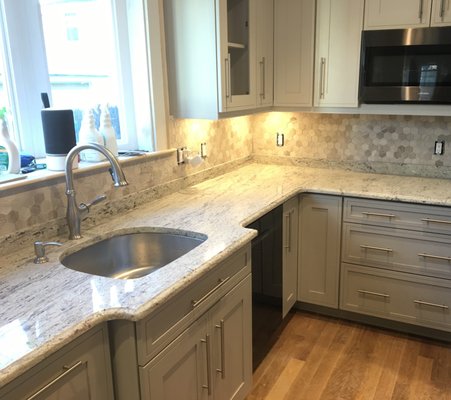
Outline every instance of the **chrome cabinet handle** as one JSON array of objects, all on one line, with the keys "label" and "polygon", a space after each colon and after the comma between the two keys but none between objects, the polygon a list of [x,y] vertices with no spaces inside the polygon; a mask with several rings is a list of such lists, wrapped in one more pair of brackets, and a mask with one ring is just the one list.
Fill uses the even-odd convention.
[{"label": "chrome cabinet handle", "polygon": [[226,99],[227,97],[230,101],[231,102],[232,101],[231,90],[231,73],[230,58],[230,54],[227,54],[227,56],[225,59],[225,66],[226,92]]},{"label": "chrome cabinet handle", "polygon": [[216,369],[216,372],[221,373],[221,378],[225,380],[225,368],[226,370],[225,363],[225,327],[224,320],[220,320],[220,324],[214,326],[218,329],[220,329],[221,333],[221,367],[220,369]]},{"label": "chrome cabinet handle", "polygon": [[420,0],[419,5],[419,19],[421,20],[423,16],[423,10],[424,0]]},{"label": "chrome cabinet handle", "polygon": [[385,248],[372,246],[366,245],[360,245],[361,248],[367,250],[374,250],[388,252],[393,252],[393,249],[389,248]]},{"label": "chrome cabinet handle", "polygon": [[443,220],[434,219],[430,218],[422,218],[421,221],[428,223],[433,223],[444,224],[451,225],[451,221]]},{"label": "chrome cabinet handle", "polygon": [[440,12],[439,16],[442,20],[444,19],[445,11],[445,0],[441,0],[440,7]]},{"label": "chrome cabinet handle", "polygon": [[391,295],[380,293],[370,291],[362,290],[357,290],[358,293],[365,295],[371,295],[385,298],[389,298],[390,296]]},{"label": "chrome cabinet handle", "polygon": [[427,302],[419,300],[414,300],[413,302],[421,306],[422,305],[434,307],[439,308],[443,310],[447,310],[450,308],[446,305],[444,305]]},{"label": "chrome cabinet handle", "polygon": [[291,249],[291,211],[290,211],[285,215],[286,235],[286,243],[284,246],[285,250],[286,248],[290,253]]},{"label": "chrome cabinet handle", "polygon": [[324,99],[325,97],[325,76],[326,62],[326,58],[322,57],[321,59],[320,70],[320,99]]},{"label": "chrome cabinet handle", "polygon": [[206,353],[207,373],[207,385],[204,385],[201,387],[208,390],[208,393],[209,397],[212,393],[212,386],[211,365],[211,348],[210,350],[211,343],[210,336],[211,335],[207,334],[205,339],[201,339],[201,343],[202,342],[206,344]]},{"label": "chrome cabinet handle", "polygon": [[366,216],[370,216],[383,217],[391,219],[396,217],[396,215],[394,214],[381,213],[369,212],[362,212],[362,214]]},{"label": "chrome cabinet handle", "polygon": [[68,375],[76,369],[82,365],[82,361],[79,361],[70,367],[64,367],[62,368],[66,370],[54,379],[36,392],[27,398],[27,400],[33,400],[38,398],[38,396],[44,392],[53,385]]},{"label": "chrome cabinet handle", "polygon": [[265,99],[266,97],[266,83],[265,79],[266,71],[266,62],[265,57],[262,57],[262,98]]},{"label": "chrome cabinet handle", "polygon": [[433,255],[425,253],[418,253],[418,257],[429,258],[441,260],[450,261],[451,263],[451,257],[449,256],[441,256]]},{"label": "chrome cabinet handle", "polygon": [[230,275],[229,277],[222,279],[221,277],[218,281],[218,284],[212,289],[208,292],[201,298],[197,300],[192,300],[192,307],[194,308],[204,301],[211,295],[216,291],[230,280]]}]

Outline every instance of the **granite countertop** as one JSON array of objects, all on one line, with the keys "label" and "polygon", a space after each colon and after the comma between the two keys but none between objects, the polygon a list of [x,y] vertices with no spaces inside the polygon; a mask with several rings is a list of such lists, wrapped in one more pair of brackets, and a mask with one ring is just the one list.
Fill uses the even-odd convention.
[{"label": "granite countertop", "polygon": [[[119,216],[106,223],[84,232],[84,238],[79,241],[66,241],[62,247],[48,250],[49,263],[35,266],[30,259],[18,264],[13,255],[0,261],[0,387],[89,329],[104,321],[115,319],[139,320],[200,276],[249,242],[257,233],[242,227],[302,191],[451,206],[451,180],[360,173],[341,170],[259,164],[248,164],[227,174],[184,189]],[[70,270],[58,263],[61,255],[118,232],[132,232],[156,229],[180,229],[209,236],[205,242],[180,258],[147,276],[132,280],[119,280],[94,276]]]}]

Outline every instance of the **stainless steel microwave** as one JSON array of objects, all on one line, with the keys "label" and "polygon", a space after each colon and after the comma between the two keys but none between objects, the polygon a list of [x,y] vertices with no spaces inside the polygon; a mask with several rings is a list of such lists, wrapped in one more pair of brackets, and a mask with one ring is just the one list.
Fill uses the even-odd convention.
[{"label": "stainless steel microwave", "polygon": [[389,30],[367,31],[362,32],[362,47],[360,77],[359,98],[361,103],[376,103],[395,104],[400,103],[451,104],[451,27],[404,29]]}]

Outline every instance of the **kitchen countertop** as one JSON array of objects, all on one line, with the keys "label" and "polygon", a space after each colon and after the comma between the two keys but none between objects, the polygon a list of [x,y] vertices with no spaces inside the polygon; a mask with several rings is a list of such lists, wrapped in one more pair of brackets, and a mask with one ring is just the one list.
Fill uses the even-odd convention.
[{"label": "kitchen countertop", "polygon": [[[136,321],[144,317],[161,304],[250,241],[257,233],[243,227],[291,197],[301,192],[312,192],[429,204],[451,206],[451,180],[361,173],[351,171],[261,164],[249,164],[229,173],[179,191],[114,218],[109,222],[83,232],[84,238],[79,241],[66,241],[62,247],[48,250],[49,263],[37,266],[30,261],[17,263],[18,255],[13,254],[0,261],[0,386],[4,385],[58,349],[99,323],[114,319],[127,319]],[[147,276],[132,280],[119,280],[94,276],[70,270],[58,263],[61,255],[118,232],[134,232],[155,229],[177,229],[207,235],[207,240],[184,256]]]}]

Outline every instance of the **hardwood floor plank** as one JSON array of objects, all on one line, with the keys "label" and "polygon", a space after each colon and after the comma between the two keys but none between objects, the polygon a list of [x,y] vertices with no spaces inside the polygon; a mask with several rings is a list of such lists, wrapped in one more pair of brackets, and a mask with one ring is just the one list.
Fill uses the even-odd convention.
[{"label": "hardwood floor plank", "polygon": [[255,372],[253,389],[246,400],[434,400],[451,400],[451,344],[416,337],[304,312],[298,312],[292,318],[269,354]]},{"label": "hardwood floor plank", "polygon": [[291,386],[304,366],[305,362],[297,359],[291,358],[288,362],[286,366],[266,397],[265,396],[265,400],[281,400],[285,399],[288,392]]}]

